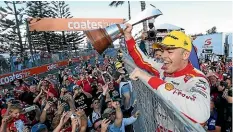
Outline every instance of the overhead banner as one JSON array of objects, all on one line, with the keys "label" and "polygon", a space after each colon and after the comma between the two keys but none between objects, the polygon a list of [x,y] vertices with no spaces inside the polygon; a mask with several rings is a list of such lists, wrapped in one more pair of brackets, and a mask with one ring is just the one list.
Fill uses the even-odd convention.
[{"label": "overhead banner", "polygon": [[97,18],[30,18],[32,19],[28,19],[29,25],[29,31],[79,31],[96,29],[100,28],[104,28],[110,25],[115,24],[122,24],[124,21],[124,19],[115,19]]}]

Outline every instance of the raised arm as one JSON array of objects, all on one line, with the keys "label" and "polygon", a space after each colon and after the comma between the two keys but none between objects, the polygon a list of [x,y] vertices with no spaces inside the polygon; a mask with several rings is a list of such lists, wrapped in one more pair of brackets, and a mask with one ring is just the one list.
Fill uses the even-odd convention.
[{"label": "raised arm", "polygon": [[161,66],[162,68],[162,63],[158,62],[157,62],[152,58],[148,56],[145,55],[141,50],[137,44],[136,46],[136,43],[131,34],[132,29],[132,25],[127,24],[126,23],[127,27],[124,33],[125,38],[128,50],[130,55],[133,59],[137,66],[149,72],[149,73],[153,73],[155,76],[159,77],[159,73],[162,72]]}]

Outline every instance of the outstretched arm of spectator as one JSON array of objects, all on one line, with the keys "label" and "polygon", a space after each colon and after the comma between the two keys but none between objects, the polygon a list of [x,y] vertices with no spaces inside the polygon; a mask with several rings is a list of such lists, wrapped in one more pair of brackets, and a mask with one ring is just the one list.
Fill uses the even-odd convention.
[{"label": "outstretched arm of spectator", "polygon": [[106,101],[106,96],[108,89],[108,84],[105,84],[103,87],[103,92],[100,96],[100,110],[102,114],[103,112],[107,106]]},{"label": "outstretched arm of spectator", "polygon": [[67,101],[68,105],[69,103],[70,109],[73,113],[74,111],[75,113],[76,108],[75,107],[74,99],[71,95],[67,93],[68,94],[64,95],[64,100]]},{"label": "outstretched arm of spectator", "polygon": [[114,125],[117,127],[121,127],[123,118],[123,114],[121,110],[119,102],[115,101],[117,102],[112,102],[112,107],[115,108],[116,112],[116,118],[114,122]]},{"label": "outstretched arm of spectator", "polygon": [[44,108],[40,117],[40,123],[44,123],[46,120],[47,115],[47,111],[50,107],[52,104],[52,103],[48,101],[45,106],[45,108]]},{"label": "outstretched arm of spectator", "polygon": [[130,125],[134,123],[137,119],[139,115],[139,111],[137,111],[134,115],[129,118],[124,118],[124,121],[125,125]]},{"label": "outstretched arm of spectator", "polygon": [[113,76],[108,72],[107,72],[110,77],[111,80],[109,81],[113,82],[114,80]]},{"label": "outstretched arm of spectator", "polygon": [[0,131],[3,132],[8,132],[10,130],[7,130],[7,125],[8,119],[9,121],[11,117],[9,116],[4,116],[2,120],[2,122]]},{"label": "outstretched arm of spectator", "polygon": [[63,112],[62,116],[61,117],[60,121],[58,125],[53,131],[54,132],[60,132],[60,131],[64,125],[69,119],[72,113],[73,112]]},{"label": "outstretched arm of spectator", "polygon": [[101,132],[107,132],[108,127],[111,121],[107,119],[103,119],[101,125]]},{"label": "outstretched arm of spectator", "polygon": [[76,111],[76,114],[80,117],[81,121],[80,132],[86,132],[88,119],[84,111],[83,110],[80,110]]},{"label": "outstretched arm of spectator", "polygon": [[40,120],[41,111],[40,108],[36,105],[36,111],[35,109],[36,114],[35,118],[37,122],[38,121]]},{"label": "outstretched arm of spectator", "polygon": [[33,101],[33,103],[37,103],[40,98],[41,94],[42,96],[43,91],[42,88],[40,92]]},{"label": "outstretched arm of spectator", "polygon": [[58,104],[58,108],[56,112],[55,113],[55,117],[53,119],[52,124],[52,128],[56,128],[58,126],[59,122],[60,119],[64,110],[64,107],[65,103],[62,104],[59,100]]},{"label": "outstretched arm of spectator", "polygon": [[120,84],[121,81],[123,77],[122,76],[121,74],[118,79],[117,78],[116,83]]},{"label": "outstretched arm of spectator", "polygon": [[92,95],[91,94],[86,92],[82,90],[82,91],[87,97],[88,98],[92,98]]}]

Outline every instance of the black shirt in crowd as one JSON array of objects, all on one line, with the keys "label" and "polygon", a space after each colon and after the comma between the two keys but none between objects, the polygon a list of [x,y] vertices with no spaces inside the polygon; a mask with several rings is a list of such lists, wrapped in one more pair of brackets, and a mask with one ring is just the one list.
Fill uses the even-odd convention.
[{"label": "black shirt in crowd", "polygon": [[75,107],[78,109],[83,109],[85,111],[86,115],[89,115],[91,113],[92,109],[90,108],[91,104],[91,98],[88,98],[84,93],[80,93],[82,94],[77,95],[74,100],[75,102]]}]

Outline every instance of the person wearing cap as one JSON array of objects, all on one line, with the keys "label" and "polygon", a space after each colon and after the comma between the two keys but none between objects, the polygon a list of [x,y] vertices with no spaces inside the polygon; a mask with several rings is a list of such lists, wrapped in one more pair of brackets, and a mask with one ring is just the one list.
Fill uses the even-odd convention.
[{"label": "person wearing cap", "polygon": [[[126,23],[126,27],[124,34],[126,40],[127,46],[129,53],[139,68],[136,68],[130,75],[131,79],[135,80],[138,78],[146,82],[159,94],[167,101],[171,102],[180,112],[193,122],[203,124],[207,121],[210,116],[210,88],[209,83],[203,73],[193,67],[189,60],[189,58],[192,48],[192,43],[190,38],[184,33],[180,31],[174,31],[170,32],[167,36],[165,36],[160,46],[163,51],[162,56],[163,62],[159,62],[154,60],[155,59],[144,55],[140,48],[136,44],[131,34],[132,29],[132,25]],[[160,121],[159,120],[159,124],[169,130],[173,130],[174,128],[173,123],[168,119],[167,123]],[[143,69],[147,71],[152,74],[149,74],[141,70]],[[163,126],[163,124],[171,124],[168,126]],[[162,110],[161,112],[166,115]]]},{"label": "person wearing cap", "polygon": [[45,124],[37,123],[39,124],[35,124],[31,129],[31,132],[48,132],[47,126]]}]

